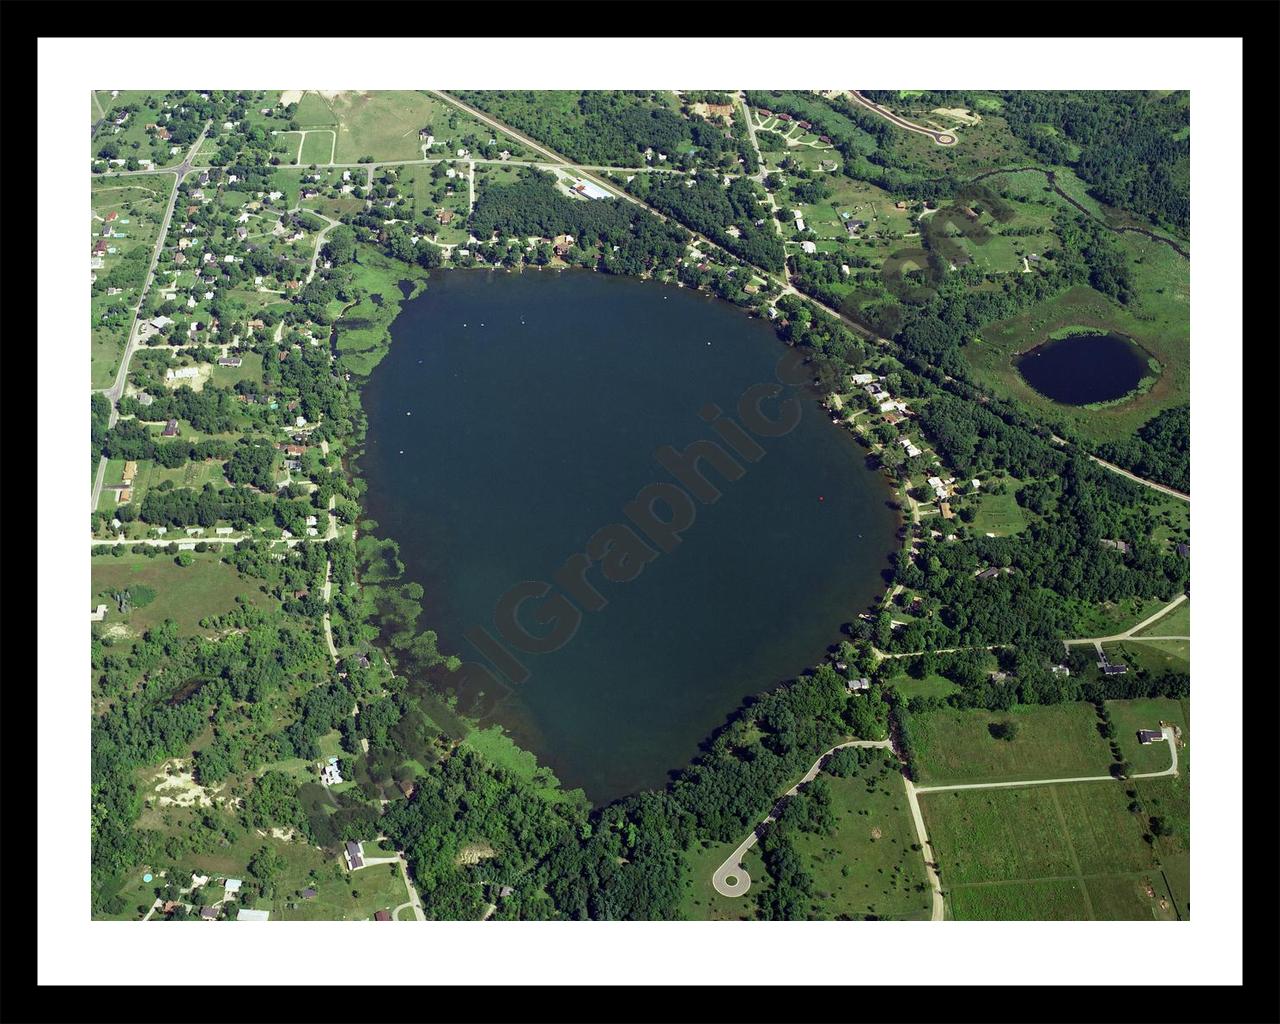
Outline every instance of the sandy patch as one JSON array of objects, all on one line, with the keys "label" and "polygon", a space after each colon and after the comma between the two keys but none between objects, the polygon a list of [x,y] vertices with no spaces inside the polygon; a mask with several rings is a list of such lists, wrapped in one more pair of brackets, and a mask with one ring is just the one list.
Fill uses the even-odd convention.
[{"label": "sandy patch", "polygon": [[200,392],[212,373],[213,363],[198,363],[195,367],[199,372],[196,377],[186,377],[165,381],[165,386],[170,390],[174,390],[183,385],[187,385],[195,392]]},{"label": "sandy patch", "polygon": [[881,830],[877,827],[873,827],[870,832],[871,840],[879,840],[882,836]]},{"label": "sandy patch", "polygon": [[482,860],[496,855],[496,851],[487,843],[471,843],[463,846],[455,858],[455,864],[475,865]]},{"label": "sandy patch", "polygon": [[287,106],[292,103],[296,103],[301,100],[304,90],[289,90],[281,92],[280,103],[283,106]]},{"label": "sandy patch", "polygon": [[[201,806],[210,807],[214,802],[214,796],[222,787],[210,791],[195,782],[192,772],[184,767],[182,761],[166,761],[159,772],[151,778],[158,782],[153,788],[154,793],[160,794],[158,801],[159,806],[173,805],[183,807]],[[171,763],[177,772],[171,775],[169,769]]]},{"label": "sandy patch", "polygon": [[964,124],[969,125],[978,124],[981,120],[981,116],[971,112],[965,108],[936,108],[930,112],[959,121]]},{"label": "sandy patch", "polygon": [[109,637],[115,639],[125,639],[132,635],[132,631],[126,625],[117,623],[105,627],[102,632],[104,637]]}]

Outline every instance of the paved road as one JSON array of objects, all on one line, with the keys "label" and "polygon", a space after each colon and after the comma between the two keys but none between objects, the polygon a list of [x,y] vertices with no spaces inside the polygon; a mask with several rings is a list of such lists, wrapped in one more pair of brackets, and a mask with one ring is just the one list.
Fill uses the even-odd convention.
[{"label": "paved road", "polygon": [[315,211],[309,211],[327,222],[327,226],[318,233],[314,252],[312,257],[306,282],[310,283],[315,276],[318,259],[323,245],[325,235],[334,227],[341,223]]},{"label": "paved road", "polygon": [[[786,800],[797,793],[801,787],[813,780],[819,772],[826,758],[836,750],[846,747],[892,748],[889,740],[875,741],[855,740],[836,745],[819,756],[807,773],[776,802],[770,812],[713,874],[712,883],[717,892],[726,897],[737,897],[745,894],[750,889],[750,876],[741,865],[742,858],[750,848],[756,844],[765,826],[774,821]],[[728,880],[729,876],[735,878],[731,884]]]},{"label": "paved road", "polygon": [[[1188,599],[1187,593],[1181,593],[1175,599],[1152,615],[1123,632],[1112,636],[1092,638],[1079,638],[1062,641],[1067,646],[1091,644],[1097,646],[1103,643],[1120,641],[1128,639],[1161,639],[1154,637],[1143,638],[1134,636],[1135,633],[1160,619]],[[1174,639],[1187,639],[1179,637]]]},{"label": "paved road", "polygon": [[1140,477],[1112,463],[1092,455],[1088,455],[1090,459],[1096,463],[1135,482],[1173,497],[1190,503],[1190,495],[1158,483]]},{"label": "paved road", "polygon": [[[113,386],[105,392],[111,405],[108,426],[114,426],[118,419],[117,403],[122,395],[127,378],[129,363],[138,343],[140,310],[153,281],[158,258],[163,248],[176,203],[179,185],[184,177],[191,169],[193,157],[207,135],[211,122],[208,122],[182,162],[176,169],[154,172],[175,175],[174,184],[155,244],[146,276],[133,312],[133,321],[125,351]],[[107,459],[101,456],[92,490],[91,513],[97,509],[105,474]]]},{"label": "paved road", "polygon": [[933,130],[910,122],[882,106],[864,97],[856,90],[847,90],[846,95],[856,103],[873,112],[901,128],[929,136],[939,145],[951,146],[956,144],[957,139],[954,133]]}]

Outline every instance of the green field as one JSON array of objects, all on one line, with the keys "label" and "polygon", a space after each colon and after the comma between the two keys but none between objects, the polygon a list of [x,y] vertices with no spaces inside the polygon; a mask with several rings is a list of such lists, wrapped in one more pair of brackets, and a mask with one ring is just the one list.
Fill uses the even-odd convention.
[{"label": "green field", "polygon": [[886,680],[886,684],[895,686],[901,694],[909,698],[915,696],[944,698],[954,692],[958,692],[961,688],[949,679],[937,674],[929,674],[920,680],[906,674],[899,674]]},{"label": "green field", "polygon": [[680,918],[686,920],[751,920],[755,918],[755,895],[759,888],[767,887],[769,881],[757,846],[752,847],[743,858],[743,866],[751,878],[751,887],[745,895],[738,897],[725,897],[716,892],[711,883],[712,874],[737,847],[739,839],[729,843],[715,844],[695,843],[691,849],[683,853],[684,893],[680,908]]},{"label": "green field", "polygon": [[314,164],[327,164],[332,162],[332,156],[335,143],[335,133],[331,131],[309,131],[302,144],[300,163],[304,165]]},{"label": "green field", "polygon": [[1122,642],[1103,644],[1109,657],[1134,667],[1142,667],[1158,675],[1166,671],[1179,672],[1190,672],[1190,640],[1127,640]]},{"label": "green field", "polygon": [[1126,598],[1120,601],[1092,604],[1076,603],[1076,631],[1079,636],[1103,636],[1118,635],[1152,615],[1169,602],[1159,599]]},{"label": "green field", "polygon": [[959,919],[1171,919],[1177,915],[1150,847],[1144,840],[1142,819],[1128,810],[1124,784],[1107,782],[924,794],[921,803],[952,916]]},{"label": "green field", "polygon": [[1026,528],[1027,524],[1026,514],[1016,499],[1017,490],[1021,486],[1021,482],[1010,477],[1006,482],[1009,491],[1004,494],[998,494],[983,492],[977,501],[977,513],[972,523],[969,524],[970,530],[977,535],[993,534],[997,536],[1010,536]]},{"label": "green field", "polygon": [[899,768],[887,757],[876,760],[858,775],[840,779],[825,773],[820,776],[831,789],[836,826],[831,835],[799,833],[794,844],[805,869],[813,876],[815,896],[812,917],[818,919],[862,919],[868,916],[893,920],[929,920],[932,906],[921,853],[911,849],[916,840]]},{"label": "green field", "polygon": [[[976,782],[990,782],[1106,775],[1112,760],[1107,743],[1098,731],[1096,710],[1087,702],[1044,706],[1016,706],[1007,712],[964,709],[940,709],[912,717],[921,786]],[[1011,721],[1017,723],[1017,736],[1011,741],[994,738],[989,731],[990,724]]]},{"label": "green field", "polygon": [[[181,634],[210,635],[197,624],[204,617],[224,614],[236,607],[236,596],[243,596],[249,603],[264,607],[274,604],[274,599],[266,594],[262,582],[243,577],[232,567],[221,562],[219,554],[190,552],[196,562],[187,568],[177,565],[173,556],[163,553],[150,557],[130,553],[119,557],[109,555],[92,557],[91,608],[103,602],[109,607],[102,627],[124,626],[138,635],[167,618],[175,620]],[[136,584],[148,586],[156,592],[156,598],[148,604],[121,616],[109,594]]]},{"label": "green field", "polygon": [[1134,635],[1139,637],[1148,636],[1190,636],[1190,600],[1188,599],[1154,622]]},{"label": "green field", "polygon": [[514,775],[534,784],[534,791],[545,800],[559,802],[583,797],[580,791],[565,792],[561,790],[558,781],[548,768],[539,766],[534,755],[515,744],[500,726],[496,725],[485,729],[472,731],[463,741],[463,745],[471,748],[491,763],[505,769]]},{"label": "green field", "polygon": [[1182,729],[1184,746],[1179,751],[1181,773],[1185,767],[1185,744],[1189,738],[1189,702],[1165,698],[1156,699],[1120,700],[1105,702],[1116,729],[1116,739],[1125,757],[1137,772],[1161,771],[1169,767],[1171,757],[1167,742],[1160,742],[1144,745],[1139,742],[1136,735],[1139,729],[1158,729],[1161,721],[1169,722]]}]

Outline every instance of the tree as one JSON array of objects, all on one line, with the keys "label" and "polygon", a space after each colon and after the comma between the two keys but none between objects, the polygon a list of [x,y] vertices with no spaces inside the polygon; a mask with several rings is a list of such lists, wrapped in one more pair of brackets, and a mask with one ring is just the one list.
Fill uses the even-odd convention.
[{"label": "tree", "polygon": [[324,250],[325,257],[336,267],[350,262],[354,259],[356,237],[353,229],[345,225],[340,225],[331,229],[326,239]]},{"label": "tree", "polygon": [[989,725],[989,732],[993,738],[1000,739],[1010,743],[1016,738],[1018,731],[1018,723],[1013,720],[1005,720],[1000,722],[994,722]]}]

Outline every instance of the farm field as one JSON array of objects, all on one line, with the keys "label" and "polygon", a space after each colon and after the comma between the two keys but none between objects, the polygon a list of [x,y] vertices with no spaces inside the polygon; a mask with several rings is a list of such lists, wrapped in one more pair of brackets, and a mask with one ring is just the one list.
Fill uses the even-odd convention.
[{"label": "farm field", "polygon": [[[261,582],[240,575],[233,567],[222,562],[217,552],[193,553],[194,563],[187,567],[178,566],[172,556],[162,552],[154,557],[129,553],[122,556],[94,556],[92,560],[91,607],[104,602],[108,608],[103,628],[124,625],[132,634],[139,634],[168,618],[175,620],[182,635],[212,635],[198,626],[200,619],[225,613],[235,608],[238,595],[255,606],[266,607],[276,602],[263,591]],[[147,586],[156,593],[153,601],[121,617],[108,593],[135,585]]]},{"label": "farm field", "polygon": [[[991,782],[1107,775],[1111,761],[1109,746],[1098,731],[1098,720],[1093,706],[1084,702],[1046,706],[1018,705],[1006,712],[977,709],[940,709],[912,717],[921,786],[977,782]],[[1012,741],[994,738],[988,728],[993,724],[1011,721],[1017,724],[1017,734]]]},{"label": "farm field", "polygon": [[1152,850],[1143,839],[1143,820],[1127,809],[1128,798],[1122,783],[1101,782],[1036,787],[926,794],[920,798],[952,916],[962,919],[1099,919],[1140,920],[1173,919],[1177,915]]},{"label": "farm field", "polygon": [[333,153],[335,145],[335,134],[332,130],[308,131],[303,140],[301,150],[301,158],[298,162],[305,165],[314,164],[324,165],[333,162]]}]

